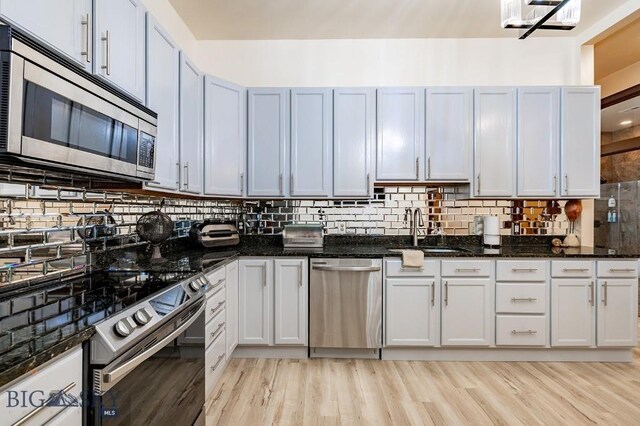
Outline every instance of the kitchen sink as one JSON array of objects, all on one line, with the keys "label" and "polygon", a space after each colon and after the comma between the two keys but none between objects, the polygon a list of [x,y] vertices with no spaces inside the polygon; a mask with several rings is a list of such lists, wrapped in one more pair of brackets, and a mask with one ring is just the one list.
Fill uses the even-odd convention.
[{"label": "kitchen sink", "polygon": [[461,248],[449,247],[404,247],[406,248],[391,249],[388,251],[396,252],[400,252],[403,250],[420,250],[427,254],[430,253],[453,253],[468,252],[469,250]]}]

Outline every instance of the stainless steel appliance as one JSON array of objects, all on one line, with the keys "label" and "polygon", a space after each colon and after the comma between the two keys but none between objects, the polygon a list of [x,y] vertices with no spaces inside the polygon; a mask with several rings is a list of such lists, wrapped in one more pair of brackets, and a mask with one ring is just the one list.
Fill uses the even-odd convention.
[{"label": "stainless steel appliance", "polygon": [[321,224],[292,224],[290,225],[285,225],[283,232],[283,244],[285,249],[290,248],[323,248],[323,228]]},{"label": "stainless steel appliance", "polygon": [[132,180],[149,180],[154,179],[157,117],[155,113],[99,80],[95,77],[8,26],[0,26],[0,150],[0,154],[22,161],[59,169],[65,169]]},{"label": "stainless steel appliance", "polygon": [[[117,314],[111,315],[95,326],[96,334],[90,339],[89,354],[93,396],[93,403],[88,407],[87,418],[89,424],[105,425],[120,424],[204,424],[205,382],[205,346],[184,348],[177,344],[176,339],[201,316],[205,308],[205,294],[210,285],[202,273],[183,280],[187,273],[156,276],[138,273],[131,276],[129,284],[126,279],[119,283],[120,290],[114,292],[121,309]],[[138,291],[142,291],[141,296],[151,295],[137,299]],[[161,291],[154,291],[154,287],[160,287]],[[127,304],[123,310],[122,304]]]},{"label": "stainless steel appliance", "polygon": [[240,240],[239,233],[235,223],[230,222],[216,221],[205,221],[201,223],[197,223],[192,226],[190,230],[189,235],[192,241],[201,246],[206,248],[232,246],[239,244]]},{"label": "stainless steel appliance", "polygon": [[379,350],[382,346],[382,259],[313,259],[311,263],[310,286],[310,344],[312,356],[339,356],[344,353],[348,356],[379,356]]}]

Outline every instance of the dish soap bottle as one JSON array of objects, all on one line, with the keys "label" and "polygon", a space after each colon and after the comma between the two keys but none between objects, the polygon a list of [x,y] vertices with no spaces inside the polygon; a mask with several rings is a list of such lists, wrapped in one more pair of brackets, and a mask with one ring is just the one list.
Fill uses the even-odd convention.
[{"label": "dish soap bottle", "polygon": [[608,202],[608,216],[607,218],[609,223],[616,223],[618,220],[616,206],[616,201],[612,194],[609,199]]}]

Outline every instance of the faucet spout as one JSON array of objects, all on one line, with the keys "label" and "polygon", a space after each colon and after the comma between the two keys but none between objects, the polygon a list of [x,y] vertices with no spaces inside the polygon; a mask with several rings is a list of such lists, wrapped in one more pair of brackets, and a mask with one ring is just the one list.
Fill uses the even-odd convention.
[{"label": "faucet spout", "polygon": [[424,227],[424,222],[421,209],[416,207],[413,212],[411,233],[413,238],[413,247],[418,247],[418,240],[419,226],[420,228]]}]

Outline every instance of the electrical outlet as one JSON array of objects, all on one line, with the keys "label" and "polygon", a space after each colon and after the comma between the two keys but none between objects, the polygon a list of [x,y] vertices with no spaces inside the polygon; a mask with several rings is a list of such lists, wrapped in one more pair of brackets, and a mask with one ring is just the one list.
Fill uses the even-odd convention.
[{"label": "electrical outlet", "polygon": [[345,234],[346,232],[346,223],[342,222],[338,222],[338,233],[341,234]]}]

